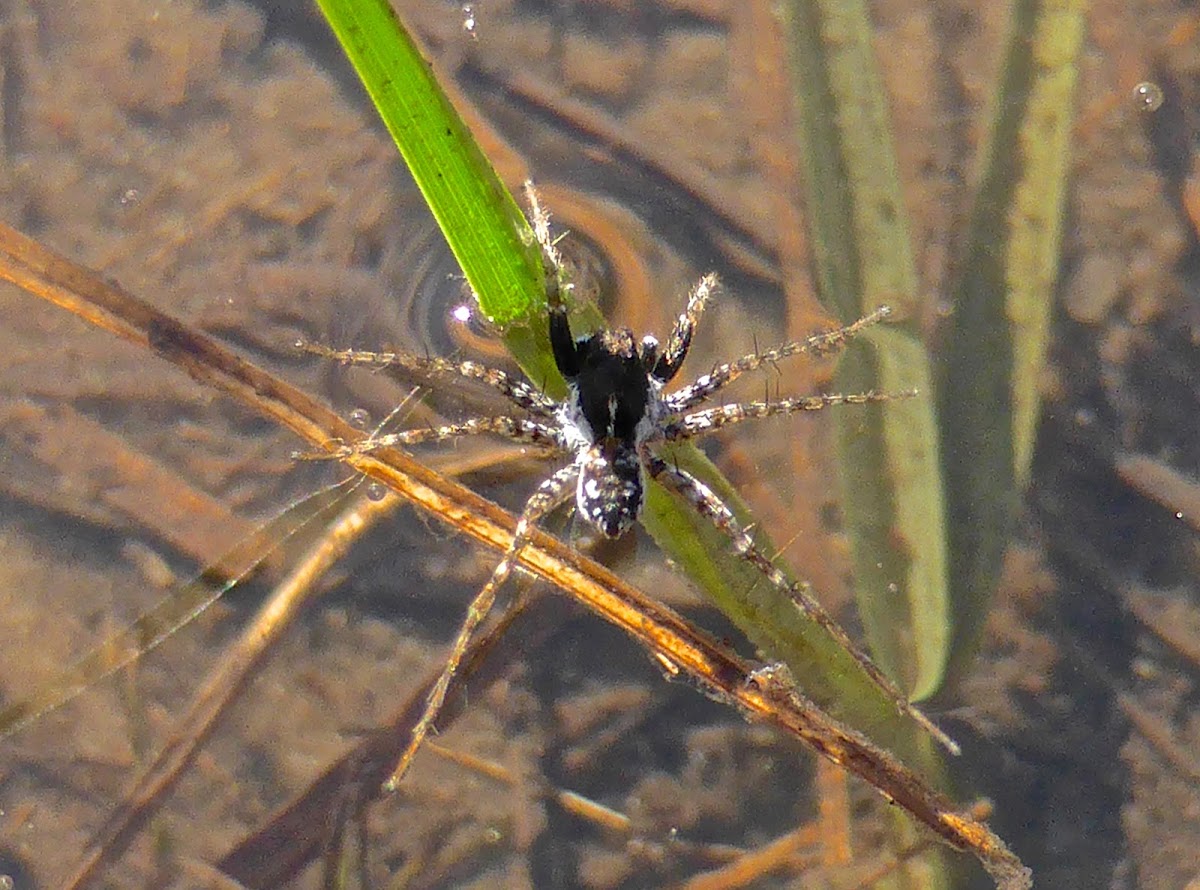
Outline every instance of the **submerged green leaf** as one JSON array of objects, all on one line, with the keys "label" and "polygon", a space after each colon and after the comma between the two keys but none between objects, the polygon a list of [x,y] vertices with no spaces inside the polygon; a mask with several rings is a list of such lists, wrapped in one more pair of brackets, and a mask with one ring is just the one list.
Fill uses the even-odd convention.
[{"label": "submerged green leaf", "polygon": [[943,593],[946,570],[944,549],[925,540],[942,522],[941,489],[926,482],[938,473],[937,434],[929,405],[930,389],[923,346],[907,332],[897,329],[880,329],[867,333],[840,363],[835,385],[846,392],[875,388],[894,393],[923,392],[924,398],[907,398],[869,407],[862,413],[838,412],[839,469],[842,475],[846,524],[854,546],[855,575],[864,625],[876,659],[918,697],[934,692],[942,675],[949,644],[950,618]]},{"label": "submerged green leaf", "polygon": [[[836,382],[843,391],[915,392],[917,396],[870,408],[866,420],[856,412],[838,412],[839,463],[848,533],[852,541],[859,608],[872,649],[881,665],[919,700],[940,688],[948,654],[950,623],[941,474],[929,358],[914,331],[894,326],[873,332],[844,358]],[[917,284],[883,92],[874,59],[870,27],[864,3],[827,0],[790,0],[787,9],[807,212],[813,239],[816,274],[821,300],[846,323],[884,304],[892,305],[902,318],[916,307]]]},{"label": "submerged green leaf", "polygon": [[367,90],[488,317],[503,326],[531,317],[545,305],[540,252],[529,224],[438,83],[433,70],[385,0],[317,0]]},{"label": "submerged green leaf", "polygon": [[952,295],[953,312],[945,336],[938,390],[944,436],[943,463],[947,481],[955,623],[952,658],[955,672],[963,669],[975,651],[1010,534],[1020,490],[1028,480],[1040,402],[1040,380],[1045,361],[1061,241],[1078,61],[1083,42],[1085,3],[1080,0],[1017,0],[1014,6],[981,179],[971,217],[960,276]]}]

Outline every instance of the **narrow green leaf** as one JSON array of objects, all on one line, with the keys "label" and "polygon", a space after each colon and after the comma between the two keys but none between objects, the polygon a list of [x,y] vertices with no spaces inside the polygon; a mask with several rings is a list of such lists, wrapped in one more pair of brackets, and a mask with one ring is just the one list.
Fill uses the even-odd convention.
[{"label": "narrow green leaf", "polygon": [[953,298],[953,309],[938,383],[950,523],[952,588],[955,592],[952,671],[960,671],[974,653],[1008,541],[1019,492],[1028,479],[1040,402],[1039,380],[1045,360],[1061,240],[1078,60],[1083,40],[1085,3],[1081,0],[1015,0],[981,176]]},{"label": "narrow green leaf", "polygon": [[385,0],[317,0],[401,152],[487,317],[502,326],[531,317],[545,305],[540,253],[529,224],[440,87],[432,69]]},{"label": "narrow green leaf", "polygon": [[[941,476],[929,358],[914,331],[894,324],[869,336],[870,348],[859,345],[843,362],[837,385],[844,390],[917,391],[917,397],[873,408],[865,422],[858,413],[838,412],[840,469],[848,530],[853,547],[858,601],[871,648],[882,666],[918,700],[939,689],[947,657],[950,621]],[[865,5],[857,0],[788,0],[787,11],[807,212],[813,239],[816,276],[822,301],[846,323],[886,303],[903,319],[916,307],[917,285],[884,96],[876,69]]]},{"label": "narrow green leaf", "polygon": [[[318,0],[391,132],[478,298],[483,312],[506,327],[505,341],[530,379],[561,396],[563,385],[550,357],[544,321],[545,302],[540,259],[528,225],[441,90],[411,37],[382,0]],[[769,657],[785,660],[809,696],[840,718],[903,754],[914,742],[914,728],[838,644],[733,552],[727,539],[708,520],[655,484],[649,494],[642,521],[659,545]],[[672,459],[704,481],[732,506],[744,525],[754,522],[732,487],[694,447],[673,448]],[[574,330],[583,331],[600,326],[598,315],[586,309],[571,318]],[[767,554],[775,551],[763,535],[756,536]]]},{"label": "narrow green leaf", "polygon": [[[837,425],[846,522],[854,543],[856,584],[873,595],[860,597],[859,603],[871,648],[881,665],[896,672],[901,682],[918,693],[935,691],[934,679],[940,679],[949,645],[950,626],[943,597],[946,569],[944,549],[922,540],[942,522],[941,490],[925,483],[937,474],[937,433],[927,401],[906,399],[858,412],[838,412]],[[847,392],[877,387],[890,391],[929,390],[923,347],[907,331],[881,328],[865,335],[839,364],[836,387]]]},{"label": "narrow green leaf", "polygon": [[[728,539],[706,518],[681,503],[659,485],[651,486],[641,521],[661,549],[680,566],[730,620],[743,632],[766,657],[784,661],[806,693],[828,712],[849,723],[906,760],[928,751],[922,731],[898,714],[895,705],[867,678],[854,658],[747,563],[731,555]],[[746,528],[753,525],[753,516],[737,492],[701,452],[691,447],[672,447],[666,458],[711,486]],[[757,528],[753,538],[764,553],[775,552],[768,537]],[[917,759],[918,768],[928,760]]]}]

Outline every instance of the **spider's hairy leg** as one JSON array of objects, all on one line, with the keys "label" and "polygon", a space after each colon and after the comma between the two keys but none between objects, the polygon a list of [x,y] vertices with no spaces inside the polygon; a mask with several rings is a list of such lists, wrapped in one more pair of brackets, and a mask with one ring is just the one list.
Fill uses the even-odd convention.
[{"label": "spider's hairy leg", "polygon": [[541,249],[546,292],[548,304],[552,312],[560,310],[565,314],[566,309],[561,292],[571,286],[564,281],[566,273],[563,257],[557,246],[557,239],[552,237],[550,229],[550,214],[541,203],[536,189],[532,181],[526,180],[524,184],[524,191],[530,210],[530,220],[537,243]]},{"label": "spider's hairy leg", "polygon": [[530,217],[536,240],[541,248],[548,314],[549,334],[553,355],[558,369],[565,378],[571,379],[578,375],[580,368],[576,340],[570,329],[567,306],[562,293],[571,286],[565,282],[566,275],[562,256],[550,232],[550,219],[548,211],[543,207],[533,183],[527,180],[524,184],[525,197],[530,208]]},{"label": "spider's hairy leg", "polygon": [[710,273],[701,278],[690,294],[684,312],[679,316],[662,352],[650,372],[663,383],[667,383],[675,377],[687,355],[695,329],[706,305],[719,283],[716,273]]},{"label": "spider's hairy leg", "polygon": [[355,443],[339,445],[326,452],[299,452],[292,454],[295,459],[312,461],[341,459],[358,454],[365,454],[382,448],[420,444],[473,435],[490,434],[515,442],[561,451],[568,450],[561,433],[556,427],[536,420],[502,416],[471,418],[460,423],[369,436]]},{"label": "spider's hairy leg", "polygon": [[495,390],[517,407],[541,418],[552,419],[556,405],[553,400],[526,382],[514,378],[503,371],[471,361],[458,362],[437,357],[424,357],[402,352],[381,352],[334,348],[298,340],[295,346],[305,353],[318,356],[344,365],[363,365],[379,371],[395,367],[408,373],[428,377],[459,377],[480,382]]},{"label": "spider's hairy leg", "polygon": [[754,419],[801,412],[814,411],[841,405],[859,405],[883,402],[916,396],[916,391],[912,390],[894,393],[881,393],[872,390],[860,393],[840,394],[826,394],[780,399],[772,401],[758,401],[725,405],[706,409],[667,421],[664,425],[663,438],[668,441],[683,441],[714,432],[724,427]]},{"label": "spider's hairy leg", "polygon": [[413,728],[409,742],[384,786],[385,791],[395,791],[417,751],[439,715],[451,682],[468,647],[473,634],[490,610],[497,592],[510,575],[537,521],[563,503],[573,494],[578,472],[576,465],[572,464],[559,470],[536,489],[523,508],[511,542],[491,576],[469,605],[465,618],[455,637],[442,672],[429,694],[424,712]]},{"label": "spider's hairy leg", "polygon": [[703,375],[690,384],[664,397],[665,408],[673,413],[681,413],[707,400],[745,373],[798,354],[806,354],[818,357],[830,354],[844,348],[847,342],[865,329],[881,322],[891,314],[890,307],[883,306],[853,323],[764,351],[750,354],[731,362],[717,365],[707,374]]},{"label": "spider's hairy leg", "polygon": [[742,528],[730,510],[712,490],[700,480],[644,449],[642,457],[651,476],[682,497],[729,538],[739,556],[759,570],[774,587],[787,592],[804,614],[820,626],[845,650],[856,660],[871,679],[895,704],[899,711],[911,717],[952,754],[959,753],[958,745],[918,709],[909,702],[905,696],[870,658],[853,642],[845,631],[811,594],[808,586],[793,582],[759,549],[748,532]]},{"label": "spider's hairy leg", "polygon": [[[526,180],[523,185],[524,193],[530,209],[530,220],[536,240],[541,248],[548,272],[552,270],[557,271],[562,265],[561,256],[558,250],[557,245],[550,232],[550,214],[542,205],[535,186],[531,180]],[[557,296],[557,286],[553,296]]]}]

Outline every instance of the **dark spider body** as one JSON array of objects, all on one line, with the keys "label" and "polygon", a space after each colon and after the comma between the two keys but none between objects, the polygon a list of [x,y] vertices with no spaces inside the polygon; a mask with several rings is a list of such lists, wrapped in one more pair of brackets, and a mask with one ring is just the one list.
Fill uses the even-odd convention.
[{"label": "dark spider body", "polygon": [[647,337],[639,347],[628,329],[603,331],[578,339],[572,338],[565,311],[551,311],[550,334],[556,363],[569,387],[569,397],[556,412],[564,434],[576,457],[579,475],[575,493],[578,512],[610,539],[623,535],[638,517],[644,501],[645,481],[639,450],[649,435],[660,405],[658,394],[664,383],[655,376],[658,343]]}]

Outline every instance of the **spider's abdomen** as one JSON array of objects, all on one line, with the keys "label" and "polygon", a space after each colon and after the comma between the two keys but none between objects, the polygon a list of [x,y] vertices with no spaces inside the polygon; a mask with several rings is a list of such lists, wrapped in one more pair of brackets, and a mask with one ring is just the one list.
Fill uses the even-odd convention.
[{"label": "spider's abdomen", "polygon": [[588,449],[579,456],[579,478],[577,492],[577,507],[581,516],[608,537],[615,538],[626,532],[639,516],[644,498],[643,470],[635,448],[616,439],[608,438]]}]

